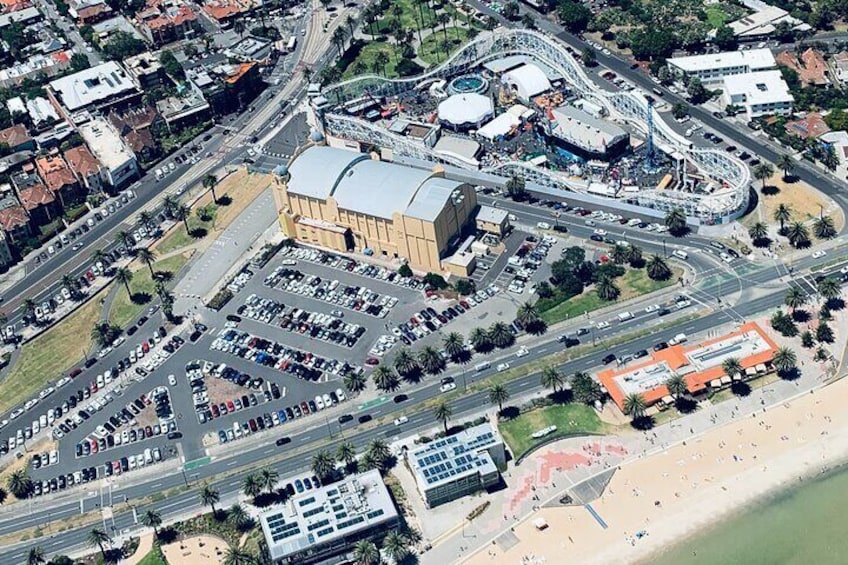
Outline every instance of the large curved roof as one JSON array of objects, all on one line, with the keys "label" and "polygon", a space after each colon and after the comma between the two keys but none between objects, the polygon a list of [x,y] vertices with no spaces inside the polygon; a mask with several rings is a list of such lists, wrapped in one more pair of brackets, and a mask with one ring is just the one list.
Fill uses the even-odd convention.
[{"label": "large curved roof", "polygon": [[332,195],[339,208],[377,217],[391,219],[393,212],[404,212],[420,186],[432,175],[431,171],[371,160],[358,163],[341,179]]},{"label": "large curved roof", "polygon": [[484,121],[493,114],[494,108],[491,99],[484,95],[472,93],[458,94],[449,97],[443,101],[438,106],[438,116],[440,121],[447,122],[457,125],[468,124],[478,124]]},{"label": "large curved roof", "polygon": [[289,168],[290,179],[287,185],[287,192],[304,196],[320,199],[326,199],[332,194],[337,184],[347,170],[358,162],[370,159],[366,155],[342,149],[327,147],[312,147],[307,149],[295,158]]},{"label": "large curved roof", "polygon": [[525,100],[528,100],[538,95],[551,89],[551,84],[544,72],[537,66],[533,64],[525,64],[517,68],[508,72],[503,75],[503,81],[515,89],[519,97]]}]

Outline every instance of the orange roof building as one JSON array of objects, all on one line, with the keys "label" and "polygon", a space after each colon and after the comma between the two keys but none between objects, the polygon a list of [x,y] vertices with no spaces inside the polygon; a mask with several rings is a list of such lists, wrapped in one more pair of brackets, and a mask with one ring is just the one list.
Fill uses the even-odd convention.
[{"label": "orange roof building", "polygon": [[27,211],[32,211],[42,206],[46,206],[54,203],[55,199],[51,192],[43,185],[37,184],[19,191],[19,196],[22,204]]},{"label": "orange roof building", "polygon": [[38,158],[35,162],[39,175],[44,181],[48,189],[52,192],[56,193],[68,187],[74,187],[77,183],[76,177],[67,165],[62,157],[57,153]]},{"label": "orange roof building", "polygon": [[226,23],[231,21],[235,16],[248,11],[252,8],[252,3],[246,1],[230,0],[213,0],[203,4],[202,9],[211,17],[220,23]]},{"label": "orange roof building", "polygon": [[633,393],[641,395],[648,405],[654,404],[670,394],[664,383],[672,376],[679,375],[684,377],[689,392],[694,394],[710,388],[730,384],[731,379],[725,375],[722,364],[726,359],[737,358],[745,371],[771,362],[777,349],[776,344],[757,323],[750,322],[727,334],[695,345],[679,344],[657,351],[629,366],[603,370],[596,375],[617,406],[623,410],[625,398]]},{"label": "orange roof building", "polygon": [[813,48],[809,48],[801,54],[800,59],[793,53],[789,51],[784,51],[778,54],[776,58],[777,63],[788,67],[796,72],[801,83],[807,85],[825,86],[831,83],[827,75],[828,71],[828,67],[823,55]]},{"label": "orange roof building", "polygon": [[822,135],[831,131],[821,114],[816,112],[810,112],[803,118],[786,122],[785,126],[785,130],[788,134],[793,135],[805,140],[812,138],[817,138]]}]

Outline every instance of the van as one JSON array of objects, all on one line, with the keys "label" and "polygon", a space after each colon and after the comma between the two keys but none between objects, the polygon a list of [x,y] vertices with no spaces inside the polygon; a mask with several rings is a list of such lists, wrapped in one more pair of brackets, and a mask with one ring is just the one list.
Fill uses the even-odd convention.
[{"label": "van", "polygon": [[677,345],[687,341],[687,337],[685,333],[680,333],[678,334],[668,341],[669,345]]},{"label": "van", "polygon": [[490,368],[491,364],[487,361],[475,365],[475,371],[477,372],[481,372]]},{"label": "van", "polygon": [[628,311],[626,311],[619,314],[618,313],[618,318],[619,322],[624,322],[633,318],[634,317],[632,313]]},{"label": "van", "polygon": [[688,253],[682,250],[674,250],[672,253],[673,256],[678,258],[682,260],[687,260],[688,258]]},{"label": "van", "polygon": [[641,224],[641,220],[638,218],[631,218],[627,223],[628,226],[633,227],[637,226]]}]

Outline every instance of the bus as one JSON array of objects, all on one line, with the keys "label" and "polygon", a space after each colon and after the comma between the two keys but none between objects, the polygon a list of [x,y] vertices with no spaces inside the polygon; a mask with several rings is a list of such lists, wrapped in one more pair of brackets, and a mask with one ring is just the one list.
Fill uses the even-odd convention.
[{"label": "bus", "polygon": [[296,36],[292,36],[289,40],[286,47],[287,52],[292,52],[295,48],[297,40]]}]

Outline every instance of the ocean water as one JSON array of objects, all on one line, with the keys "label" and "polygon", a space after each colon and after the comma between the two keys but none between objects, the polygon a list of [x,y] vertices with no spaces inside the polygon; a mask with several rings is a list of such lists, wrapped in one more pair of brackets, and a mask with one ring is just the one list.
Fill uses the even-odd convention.
[{"label": "ocean water", "polygon": [[842,469],[801,484],[754,505],[690,539],[685,540],[645,562],[653,565],[757,565],[813,565],[848,564],[848,469]]}]

